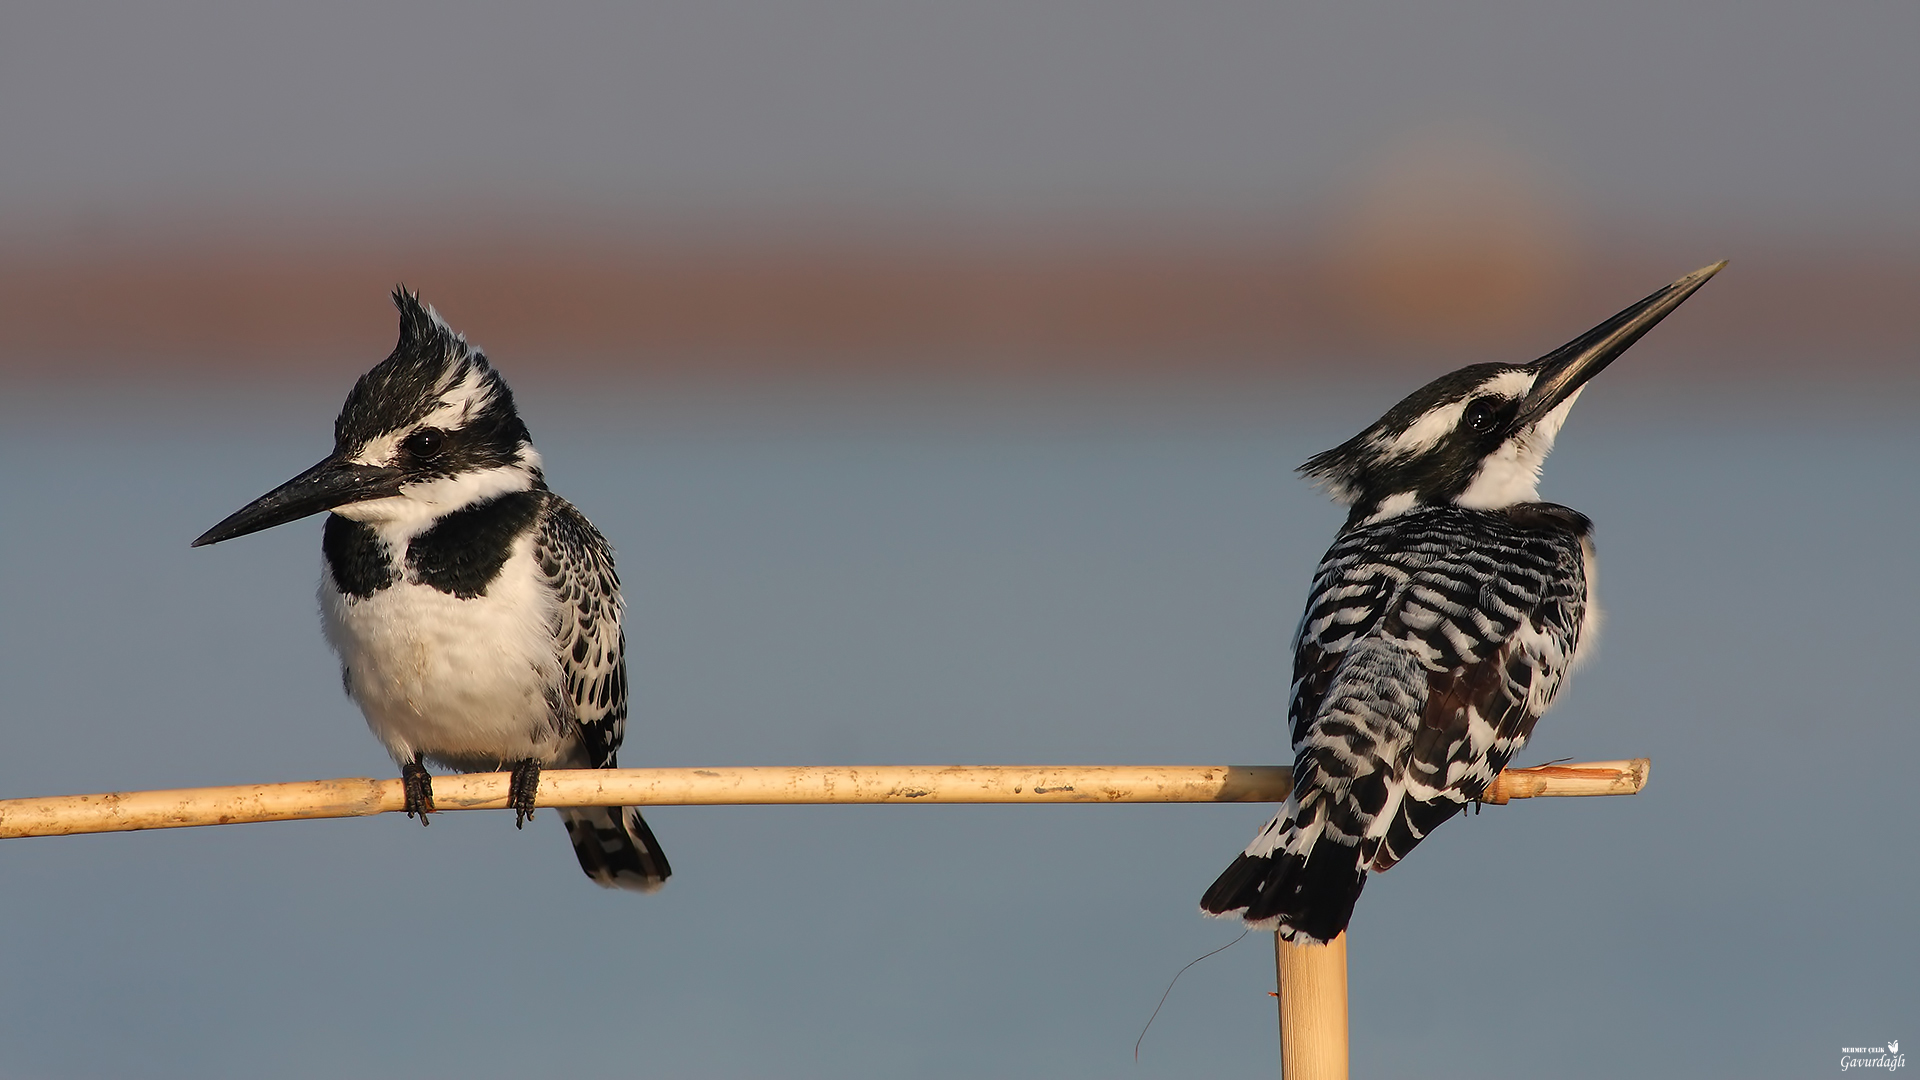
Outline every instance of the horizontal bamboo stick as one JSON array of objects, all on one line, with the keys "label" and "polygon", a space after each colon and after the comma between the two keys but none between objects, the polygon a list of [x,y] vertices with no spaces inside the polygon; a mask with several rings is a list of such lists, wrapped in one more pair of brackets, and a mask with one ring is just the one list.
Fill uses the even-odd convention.
[{"label": "horizontal bamboo stick", "polygon": [[[1290,790],[1291,770],[1283,766],[843,766],[584,770],[543,771],[536,805],[547,807],[615,805],[731,805],[893,803],[1068,803],[1279,802]],[[367,816],[404,809],[400,780],[350,779],[0,800],[0,839],[290,820]],[[1540,796],[1633,794],[1646,784],[1647,760],[1507,771],[1496,780],[1497,802]],[[506,808],[508,773],[438,775],[433,782],[438,811]]]},{"label": "horizontal bamboo stick", "polygon": [[1650,758],[1634,759],[1504,770],[1489,786],[1478,801],[1501,806],[1512,800],[1545,796],[1566,797],[1624,795],[1637,794],[1647,785],[1650,771]]}]

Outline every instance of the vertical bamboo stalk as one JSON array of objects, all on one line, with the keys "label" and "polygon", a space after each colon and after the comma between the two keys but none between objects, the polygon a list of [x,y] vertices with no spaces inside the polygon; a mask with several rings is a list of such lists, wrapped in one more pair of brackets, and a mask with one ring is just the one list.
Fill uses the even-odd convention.
[{"label": "vertical bamboo stalk", "polygon": [[1347,938],[1344,932],[1326,945],[1292,944],[1275,935],[1283,1080],[1348,1080],[1348,1019]]}]

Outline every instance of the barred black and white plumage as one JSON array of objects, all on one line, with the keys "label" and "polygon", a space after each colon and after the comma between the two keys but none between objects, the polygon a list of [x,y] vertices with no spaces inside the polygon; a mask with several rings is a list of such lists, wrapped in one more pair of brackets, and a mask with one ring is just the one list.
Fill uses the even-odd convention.
[{"label": "barred black and white plumage", "polygon": [[[484,357],[409,291],[395,290],[402,331],[394,353],[358,380],[335,424],[335,450],[327,459],[213,527],[194,546],[215,543],[326,510],[320,602],[326,638],[341,658],[344,686],[403,773],[409,813],[426,823],[433,808],[428,762],[459,771],[512,771],[509,797],[519,824],[531,816],[541,767],[613,768],[623,738],[628,698],[621,593],[610,546],[584,515],[546,486],[540,460],[506,386]],[[584,872],[604,886],[652,890],[671,874],[665,855],[636,808],[572,808],[560,811]]]},{"label": "barred black and white plumage", "polygon": [[1531,365],[1479,364],[1443,376],[1409,396],[1361,434],[1302,467],[1352,510],[1318,571],[1296,636],[1290,718],[1295,787],[1284,807],[1202,897],[1204,913],[1233,916],[1297,942],[1328,942],[1346,929],[1369,873],[1390,869],[1429,833],[1477,798],[1527,741],[1597,630],[1590,521],[1572,509],[1536,500],[1538,472],[1583,385],[1720,269],[1724,263],[1689,274]]},{"label": "barred black and white plumage", "polygon": [[[624,735],[628,701],[622,597],[609,546],[595,527],[569,503],[550,494],[550,510],[543,517],[534,544],[534,558],[559,604],[557,644],[561,658],[563,696],[555,711],[570,712],[578,726],[579,740],[561,765],[578,768],[615,768]],[[637,807],[585,807],[559,810],[584,872],[601,885],[651,891],[665,882],[672,872],[663,851]]]}]

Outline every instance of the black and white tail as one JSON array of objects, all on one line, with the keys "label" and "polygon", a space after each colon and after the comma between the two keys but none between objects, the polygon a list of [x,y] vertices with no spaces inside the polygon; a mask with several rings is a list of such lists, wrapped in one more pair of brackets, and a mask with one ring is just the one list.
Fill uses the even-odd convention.
[{"label": "black and white tail", "polygon": [[1219,877],[1202,897],[1201,910],[1210,915],[1238,915],[1256,929],[1277,931],[1284,940],[1306,943],[1326,943],[1339,935],[1347,926],[1368,877],[1355,841],[1327,828],[1319,807],[1309,806],[1304,811],[1309,820],[1303,827],[1294,820],[1302,811],[1292,802],[1260,832],[1253,843]]},{"label": "black and white tail", "polygon": [[636,807],[588,807],[563,809],[560,813],[583,871],[593,880],[604,887],[649,892],[659,889],[671,875],[671,868],[661,847]]}]

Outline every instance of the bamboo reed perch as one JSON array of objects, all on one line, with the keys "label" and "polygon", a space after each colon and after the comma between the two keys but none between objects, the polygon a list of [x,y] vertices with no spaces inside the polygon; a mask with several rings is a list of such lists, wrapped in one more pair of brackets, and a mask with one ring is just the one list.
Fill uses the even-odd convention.
[{"label": "bamboo reed perch", "polygon": [[[1344,932],[1327,945],[1294,944],[1274,935],[1283,1080],[1349,1080],[1347,936]],[[1506,770],[1481,794],[1480,802],[1502,806],[1511,800],[1547,796],[1589,796],[1635,794],[1645,787],[1650,769],[1649,759],[1627,760]]]},{"label": "bamboo reed perch", "polygon": [[1348,1043],[1349,1022],[1346,932],[1324,945],[1294,944],[1274,935],[1284,1080],[1347,1080],[1349,1064]]},{"label": "bamboo reed perch", "polygon": [[[536,805],[544,807],[672,805],[1280,802],[1291,788],[1291,770],[1283,766],[852,766],[547,770],[541,774]],[[347,779],[0,800],[0,839],[291,820],[371,816],[405,808],[400,780]],[[1275,938],[1284,1074],[1287,1080],[1346,1080],[1348,1073],[1346,935],[1327,945],[1293,945]],[[1651,762],[1641,759],[1505,770],[1480,798],[1491,805],[1535,797],[1637,794],[1647,783]],[[508,773],[442,775],[433,781],[438,811],[507,808]]]},{"label": "bamboo reed perch", "polygon": [[[1290,789],[1291,771],[1283,766],[845,766],[583,770],[543,771],[536,805],[544,807],[663,805],[912,803],[1069,803],[1282,802]],[[351,779],[0,800],[0,839],[275,821],[366,816],[403,810],[404,799],[400,780]],[[1636,759],[1503,772],[1483,801],[1502,804],[1513,798],[1633,794],[1646,784],[1649,761]],[[508,773],[440,775],[433,783],[438,810],[505,809]]]}]

